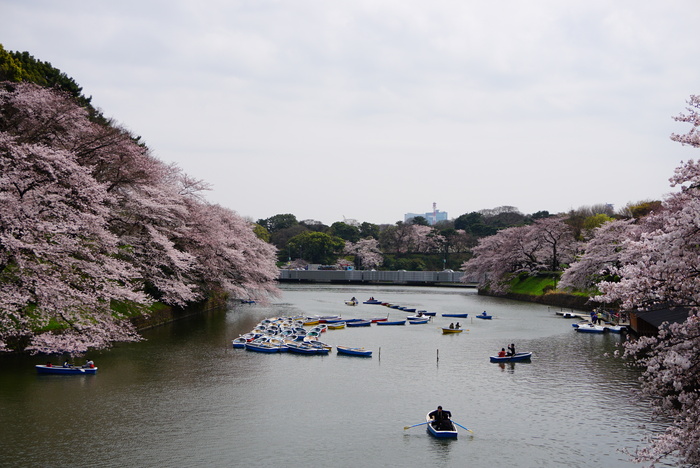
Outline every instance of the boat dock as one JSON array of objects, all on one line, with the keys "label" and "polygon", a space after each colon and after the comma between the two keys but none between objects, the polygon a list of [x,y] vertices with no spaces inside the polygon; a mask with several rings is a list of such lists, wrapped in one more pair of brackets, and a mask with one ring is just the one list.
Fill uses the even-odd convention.
[{"label": "boat dock", "polygon": [[[562,309],[554,312],[556,315],[561,316],[565,318],[577,319],[583,321],[590,321],[590,312],[583,312],[571,310],[566,310]],[[603,322],[599,325],[605,328],[609,328],[613,326],[618,325],[625,326],[629,328],[630,324],[628,320],[620,320],[618,321],[613,318],[607,313],[603,313]]]}]

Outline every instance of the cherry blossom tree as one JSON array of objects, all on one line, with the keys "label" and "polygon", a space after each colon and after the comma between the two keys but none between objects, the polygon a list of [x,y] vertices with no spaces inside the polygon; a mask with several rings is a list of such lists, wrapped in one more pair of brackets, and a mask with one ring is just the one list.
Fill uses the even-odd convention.
[{"label": "cherry blossom tree", "polygon": [[8,342],[28,341],[27,351],[81,353],[91,347],[102,348],[115,341],[139,339],[123,311],[142,314],[154,300],[182,307],[217,293],[258,300],[276,292],[275,248],[255,236],[253,224],[225,208],[207,203],[202,195],[207,185],[152,157],[147,147],[121,127],[90,121],[88,112],[64,93],[25,83],[0,83],[0,287],[0,349],[8,349]]},{"label": "cherry blossom tree", "polygon": [[384,251],[402,254],[409,253],[431,253],[438,252],[445,241],[444,237],[437,233],[434,228],[428,226],[399,222],[394,226],[390,226],[380,233],[380,242]]},{"label": "cherry blossom tree", "polygon": [[60,335],[39,332],[28,350],[45,351],[54,348],[82,352],[90,343],[102,348],[111,340],[135,339],[131,326],[110,309],[110,301],[126,301],[148,305],[148,298],[138,290],[138,276],[132,267],[118,258],[118,239],[109,232],[107,222],[108,214],[107,203],[109,196],[104,187],[91,177],[88,169],[78,165],[69,152],[52,150],[43,145],[19,144],[8,133],[0,132],[0,285],[0,349],[7,347],[7,339],[29,336],[55,323],[66,331]]},{"label": "cherry blossom tree", "polygon": [[465,273],[464,278],[479,278],[479,286],[498,294],[507,292],[511,280],[517,273],[535,271],[540,264],[537,260],[536,253],[541,246],[540,242],[531,238],[528,227],[514,227],[501,230],[494,235],[486,237],[480,239],[477,246],[472,250],[474,257],[462,265],[462,269]]},{"label": "cherry blossom tree", "polygon": [[613,271],[621,266],[620,258],[626,239],[633,238],[634,220],[614,220],[606,223],[599,227],[593,229],[591,239],[585,243],[582,255],[565,270],[558,285],[558,289],[588,290],[595,287],[600,282],[614,276]]},{"label": "cherry blossom tree", "polygon": [[640,366],[645,369],[641,378],[640,396],[647,398],[652,404],[654,416],[665,421],[671,419],[672,423],[660,434],[647,437],[647,445],[639,449],[633,454],[635,461],[655,463],[670,455],[674,455],[682,460],[689,466],[700,466],[700,353],[700,315],[694,311],[684,323],[667,324],[661,327],[658,337],[643,337],[625,343],[625,356],[631,358]]},{"label": "cherry blossom tree", "polygon": [[474,257],[463,264],[461,269],[466,272],[464,278],[480,278],[480,287],[488,287],[493,293],[506,293],[514,276],[520,273],[531,274],[542,270],[558,271],[562,269],[563,265],[571,261],[576,249],[576,243],[571,230],[561,217],[541,218],[531,225],[504,229],[491,236],[479,239],[479,243],[473,250]]},{"label": "cherry blossom tree", "polygon": [[663,209],[653,212],[640,220],[640,238],[627,238],[620,254],[620,267],[611,271],[621,278],[619,282],[603,281],[598,285],[603,295],[597,299],[603,302],[619,302],[624,309],[650,308],[660,305],[669,305],[694,307],[700,305],[700,257],[697,250],[700,242],[700,166],[692,160],[677,169],[671,180],[673,186],[681,186],[681,191],[664,200]]},{"label": "cherry blossom tree", "polygon": [[362,267],[372,269],[377,267],[383,263],[383,256],[380,249],[378,240],[371,238],[367,238],[365,239],[360,239],[358,242],[354,243],[347,241],[346,243],[344,252],[351,255],[355,255],[358,262]]},{"label": "cherry blossom tree", "polygon": [[[604,281],[599,284],[602,295],[595,298],[605,303],[617,302],[627,309],[648,309],[662,304],[667,307],[687,307],[691,311],[688,319],[681,323],[662,325],[658,336],[641,338],[625,343],[625,354],[643,367],[641,394],[649,399],[657,415],[672,422],[661,435],[650,435],[647,446],[637,451],[635,459],[654,463],[670,455],[678,456],[686,464],[697,467],[700,463],[700,338],[700,257],[697,250],[700,245],[700,164],[691,160],[678,167],[670,180],[672,186],[679,187],[680,191],[669,196],[661,207],[640,220],[640,234],[625,239],[620,255],[621,266],[612,270],[621,278],[618,282]],[[678,116],[676,120],[691,123],[693,128],[685,135],[672,135],[673,140],[695,147],[700,147],[697,130],[700,125],[697,109],[700,105],[699,96],[690,96],[688,114]]]}]

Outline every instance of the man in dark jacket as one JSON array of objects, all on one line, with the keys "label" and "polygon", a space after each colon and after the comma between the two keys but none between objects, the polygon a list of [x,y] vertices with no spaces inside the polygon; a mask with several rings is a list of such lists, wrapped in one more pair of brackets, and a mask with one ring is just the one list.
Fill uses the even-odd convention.
[{"label": "man in dark jacket", "polygon": [[438,406],[437,409],[429,413],[429,417],[433,420],[432,425],[436,430],[453,430],[452,424],[450,420],[451,416],[451,411],[443,410],[442,406]]}]

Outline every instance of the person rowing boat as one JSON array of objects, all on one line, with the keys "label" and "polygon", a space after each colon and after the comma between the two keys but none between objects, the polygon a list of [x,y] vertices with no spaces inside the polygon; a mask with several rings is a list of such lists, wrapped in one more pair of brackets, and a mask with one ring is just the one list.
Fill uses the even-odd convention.
[{"label": "person rowing boat", "polygon": [[438,406],[436,410],[432,411],[428,416],[432,420],[431,425],[437,430],[455,430],[450,419],[451,417],[451,411],[443,410],[442,406]]}]

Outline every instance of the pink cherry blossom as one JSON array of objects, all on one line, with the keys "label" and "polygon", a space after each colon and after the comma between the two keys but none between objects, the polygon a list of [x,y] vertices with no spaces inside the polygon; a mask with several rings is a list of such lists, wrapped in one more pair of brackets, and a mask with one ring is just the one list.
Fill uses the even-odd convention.
[{"label": "pink cherry blossom", "polygon": [[113,123],[105,125],[90,121],[88,113],[65,94],[27,83],[1,83],[0,88],[0,284],[0,350],[8,349],[8,342],[29,341],[28,351],[81,353],[90,348],[104,348],[114,341],[140,339],[128,319],[116,310],[145,311],[153,301],[184,307],[216,293],[259,300],[276,293],[275,248],[254,236],[253,225],[228,209],[207,203],[202,194],[208,184],[185,175],[175,166],[156,160],[138,138]]}]

